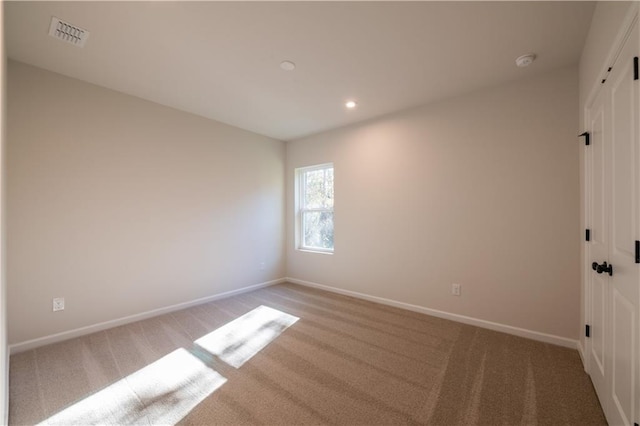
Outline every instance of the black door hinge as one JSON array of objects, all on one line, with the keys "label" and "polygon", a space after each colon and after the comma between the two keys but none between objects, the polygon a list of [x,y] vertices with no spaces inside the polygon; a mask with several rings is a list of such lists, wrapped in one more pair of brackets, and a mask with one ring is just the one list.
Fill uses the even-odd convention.
[{"label": "black door hinge", "polygon": [[634,81],[639,79],[639,70],[638,57],[634,57],[633,61],[634,63]]},{"label": "black door hinge", "polygon": [[634,426],[640,426],[638,423],[634,423]]},{"label": "black door hinge", "polygon": [[640,241],[636,240],[635,243],[635,263],[640,264]]},{"label": "black door hinge", "polygon": [[590,337],[590,325],[586,325],[585,328],[585,333],[586,337]]},{"label": "black door hinge", "polygon": [[581,134],[580,133],[579,137],[585,137],[585,145],[590,145],[590,136],[589,132],[585,132]]},{"label": "black door hinge", "polygon": [[590,234],[590,229],[586,229],[585,236],[585,238],[587,242],[590,241],[591,233]]}]

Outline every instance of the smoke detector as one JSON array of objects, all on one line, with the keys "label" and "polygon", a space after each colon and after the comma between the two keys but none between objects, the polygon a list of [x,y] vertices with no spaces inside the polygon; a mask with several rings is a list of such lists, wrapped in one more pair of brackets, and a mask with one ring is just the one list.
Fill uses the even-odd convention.
[{"label": "smoke detector", "polygon": [[89,31],[64,21],[63,21],[56,17],[52,17],[49,32],[50,36],[79,47],[84,47],[85,43],[89,36]]},{"label": "smoke detector", "polygon": [[526,67],[532,64],[536,58],[536,54],[528,54],[518,57],[515,61],[517,66],[520,67]]},{"label": "smoke detector", "polygon": [[295,63],[291,61],[285,60],[280,63],[280,68],[283,70],[287,71],[291,71],[295,69],[296,67]]}]

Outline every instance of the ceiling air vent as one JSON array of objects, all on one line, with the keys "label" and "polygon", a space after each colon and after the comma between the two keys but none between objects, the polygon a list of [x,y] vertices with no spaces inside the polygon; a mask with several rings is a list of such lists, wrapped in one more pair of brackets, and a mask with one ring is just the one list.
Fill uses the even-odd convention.
[{"label": "ceiling air vent", "polygon": [[88,31],[61,20],[55,17],[52,17],[48,35],[79,47],[83,47],[89,36],[89,32]]}]

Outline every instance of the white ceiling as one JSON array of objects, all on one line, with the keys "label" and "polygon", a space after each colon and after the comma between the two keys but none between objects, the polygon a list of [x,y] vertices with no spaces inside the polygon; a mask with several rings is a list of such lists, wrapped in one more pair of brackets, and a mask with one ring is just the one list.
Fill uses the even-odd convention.
[{"label": "white ceiling", "polygon": [[[538,74],[577,63],[590,24],[595,2],[178,2],[5,2],[5,30],[8,56],[13,59],[282,140],[289,140],[485,87]],[[82,49],[47,36],[52,15],[88,30],[92,33]],[[529,52],[537,52],[538,60],[528,68],[516,68],[514,58]],[[298,67],[289,73],[279,68],[282,60],[294,61]],[[356,99],[359,105],[354,111],[344,108],[346,99]]]}]

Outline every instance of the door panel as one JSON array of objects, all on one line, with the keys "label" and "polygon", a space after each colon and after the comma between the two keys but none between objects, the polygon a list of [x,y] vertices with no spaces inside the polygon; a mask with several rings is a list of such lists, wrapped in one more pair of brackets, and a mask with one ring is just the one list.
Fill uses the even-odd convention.
[{"label": "door panel", "polygon": [[632,118],[634,113],[632,67],[630,63],[629,66],[623,67],[622,72],[611,75],[612,83],[611,93],[612,103],[612,142],[613,146],[612,155],[612,182],[613,202],[612,206],[613,234],[612,247],[615,253],[630,258],[634,257],[634,237],[636,229],[636,209],[637,199],[634,170],[635,166],[635,150],[633,122]]},{"label": "door panel", "polygon": [[593,118],[590,123],[591,133],[591,145],[589,151],[590,155],[591,187],[591,213],[590,211],[592,233],[591,240],[591,252],[597,251],[594,255],[603,255],[606,251],[608,227],[606,224],[608,220],[605,213],[606,199],[604,168],[605,156],[604,150],[605,146],[604,139],[606,138],[605,129],[605,105],[606,97],[601,93],[593,104],[591,112]]},{"label": "door panel", "polygon": [[640,398],[636,360],[638,356],[638,306],[640,302],[640,267],[635,262],[635,241],[638,237],[638,200],[640,188],[637,160],[639,144],[637,131],[638,113],[638,83],[634,81],[632,56],[637,55],[638,45],[638,32],[636,24],[635,29],[621,51],[620,58],[614,65],[608,80],[610,81],[611,133],[610,163],[605,164],[605,176],[610,176],[609,188],[611,193],[610,216],[611,240],[609,259],[615,271],[610,279],[611,290],[611,326],[612,340],[611,351],[610,422],[616,424],[632,425],[638,418],[636,399]]},{"label": "door panel", "polygon": [[608,396],[607,382],[608,356],[607,349],[609,345],[608,304],[609,285],[608,274],[597,274],[590,267],[593,262],[601,263],[608,258],[609,234],[608,222],[606,169],[605,165],[607,156],[605,149],[608,145],[609,136],[608,121],[607,115],[610,111],[606,104],[609,99],[602,91],[589,108],[589,126],[591,137],[591,144],[586,152],[587,158],[587,174],[590,178],[587,182],[589,193],[588,197],[590,201],[588,213],[589,228],[591,229],[591,241],[589,245],[589,268],[587,274],[587,287],[589,292],[591,305],[590,309],[591,343],[589,353],[590,374],[596,392],[602,401]]},{"label": "door panel", "polygon": [[[592,283],[592,330],[591,334],[592,338],[591,354],[592,358],[592,364],[598,368],[598,374],[602,377],[601,382],[604,382],[605,369],[606,327],[605,317],[606,307],[606,297],[607,283],[598,276],[593,278]],[[596,391],[603,396],[605,395],[603,385],[600,388],[596,385]]]},{"label": "door panel", "polygon": [[621,419],[621,424],[632,424],[634,409],[634,361],[636,357],[635,343],[633,338],[636,334],[636,317],[634,304],[614,289],[613,294],[613,328],[612,333],[613,337],[612,352],[612,398],[614,405],[614,410]]}]

